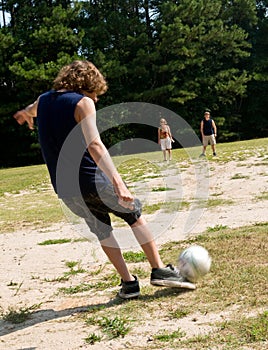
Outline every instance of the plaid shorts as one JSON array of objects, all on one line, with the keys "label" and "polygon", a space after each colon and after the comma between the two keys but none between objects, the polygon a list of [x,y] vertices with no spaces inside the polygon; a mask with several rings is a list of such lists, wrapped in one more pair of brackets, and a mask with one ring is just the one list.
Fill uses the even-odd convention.
[{"label": "plaid shorts", "polygon": [[114,215],[123,219],[130,226],[136,222],[141,215],[142,207],[141,202],[137,199],[134,200],[134,209],[132,210],[122,207],[118,202],[118,198],[111,183],[108,183],[96,192],[91,193],[84,197],[64,198],[62,199],[71,211],[80,217],[84,218],[92,233],[96,234],[97,238],[101,241],[109,237],[113,229],[111,225],[110,213],[114,214]]}]

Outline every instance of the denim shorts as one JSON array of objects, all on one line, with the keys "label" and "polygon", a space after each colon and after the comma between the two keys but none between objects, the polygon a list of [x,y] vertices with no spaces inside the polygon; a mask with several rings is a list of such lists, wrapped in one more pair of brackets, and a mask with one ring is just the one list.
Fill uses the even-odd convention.
[{"label": "denim shorts", "polygon": [[92,233],[96,234],[97,238],[101,241],[109,237],[113,229],[111,225],[110,213],[122,219],[130,226],[134,224],[138,219],[141,216],[142,208],[141,202],[137,199],[134,200],[134,208],[133,210],[122,207],[118,202],[118,198],[111,183],[106,183],[105,185],[98,189],[98,192],[93,192],[83,197],[62,198],[63,201],[73,213],[85,219],[86,222]]}]

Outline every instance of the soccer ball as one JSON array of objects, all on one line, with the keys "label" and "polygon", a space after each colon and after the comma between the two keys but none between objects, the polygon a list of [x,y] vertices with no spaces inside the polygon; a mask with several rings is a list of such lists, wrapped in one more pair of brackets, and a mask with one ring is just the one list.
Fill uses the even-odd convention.
[{"label": "soccer ball", "polygon": [[180,270],[180,274],[184,277],[191,282],[195,282],[203,276],[209,272],[211,265],[211,258],[208,252],[204,247],[197,245],[193,245],[183,250],[179,256],[178,261],[178,269]]}]

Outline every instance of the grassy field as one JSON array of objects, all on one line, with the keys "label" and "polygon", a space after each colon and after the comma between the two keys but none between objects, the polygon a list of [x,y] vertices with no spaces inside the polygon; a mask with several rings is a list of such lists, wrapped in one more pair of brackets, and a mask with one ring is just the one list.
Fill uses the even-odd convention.
[{"label": "grassy field", "polygon": [[[268,268],[268,222],[232,229],[221,225],[208,228],[204,233],[180,242],[169,242],[163,245],[160,252],[163,261],[176,261],[179,251],[192,244],[200,244],[207,248],[212,258],[211,272],[198,283],[198,288],[193,292],[183,292],[168,288],[158,289],[148,284],[150,269],[143,253],[139,252],[125,252],[124,255],[130,267],[131,272],[138,275],[141,282],[141,295],[139,299],[126,302],[116,299],[112,299],[120,281],[111,264],[107,264],[94,271],[88,271],[81,267],[78,261],[70,261],[66,263],[66,272],[52,280],[46,279],[41,282],[55,286],[60,280],[61,286],[56,290],[59,298],[81,297],[88,294],[89,298],[97,292],[101,292],[113,300],[109,303],[109,313],[107,313],[107,304],[97,303],[82,312],[75,314],[72,319],[83,324],[87,331],[87,337],[83,340],[86,346],[97,344],[104,350],[111,340],[126,340],[113,347],[122,349],[129,339],[138,339],[133,349],[225,349],[263,350],[268,347],[268,310],[267,306]],[[46,169],[44,165],[1,170],[0,201],[0,232],[10,232],[23,228],[40,228],[65,220],[61,207],[50,185]],[[222,164],[233,161],[239,162],[253,156],[263,164],[268,164],[267,148],[268,139],[239,142],[217,145],[219,157],[209,159],[212,167],[218,163]],[[149,153],[131,161],[128,156],[114,158],[127,182],[131,182],[137,179],[153,177],[161,157],[161,153]],[[41,305],[20,306],[1,313],[2,320],[13,324],[25,322],[29,317],[33,316],[36,309],[42,310]],[[184,166],[191,163],[184,150],[173,150],[173,157]],[[78,244],[78,242],[62,239],[39,242],[39,246],[67,244]],[[206,329],[197,335],[184,329],[184,325],[190,324],[193,329],[201,323]],[[85,276],[91,276],[90,283],[83,282],[76,284],[73,279],[78,274]],[[267,201],[267,192],[260,198]],[[241,173],[237,179],[243,175],[243,168]]]},{"label": "grassy field", "polygon": [[[50,184],[48,174],[45,165],[4,169],[0,169],[0,176],[1,180],[0,187],[0,232],[10,232],[20,229],[30,227],[40,228],[48,226],[51,223],[66,221],[59,202]],[[160,152],[155,152],[139,155],[139,159],[128,156],[115,157],[114,160],[117,165],[120,172],[125,180],[131,187],[131,183],[137,180],[153,178],[158,171],[159,167],[159,162],[162,158]],[[208,157],[211,164],[216,163],[223,163],[233,161],[241,161],[253,156],[263,159],[267,162],[268,158],[267,152],[268,146],[268,138],[238,142],[221,144],[217,145],[217,149],[220,156],[216,158]],[[181,168],[190,166],[191,160],[185,150],[181,149],[173,150],[173,156],[174,160],[173,165],[177,162],[181,162]],[[147,208],[148,212],[157,209],[157,206],[153,208]]]},{"label": "grassy field", "polygon": [[[121,321],[121,325],[130,332],[145,320],[150,323],[160,319],[165,326],[160,333],[158,332],[152,335],[152,346],[148,347],[154,349],[240,349],[247,345],[249,349],[264,349],[268,338],[268,311],[260,311],[267,307],[267,277],[268,270],[267,263],[267,249],[268,243],[267,224],[233,230],[227,229],[216,230],[212,233],[205,233],[191,240],[180,242],[169,242],[161,248],[161,256],[165,261],[170,260],[176,261],[178,252],[190,244],[199,244],[205,246],[210,251],[213,261],[211,273],[201,281],[198,289],[193,293],[178,293],[171,289],[158,290],[155,294],[155,288],[151,286],[142,287],[142,297],[127,303],[112,306],[109,313],[116,319]],[[100,342],[105,331],[101,322],[107,314],[105,308],[100,307],[90,309],[81,317],[89,327],[89,341],[93,343],[94,337],[100,337]],[[207,322],[210,332],[201,336],[190,336],[180,327],[170,330],[168,326],[175,320],[194,319],[198,320],[202,316]],[[129,260],[133,266],[132,271],[148,279],[149,272],[141,261],[141,257],[137,252],[137,260],[134,253]],[[228,320],[219,318],[216,322],[209,321],[212,314],[217,315],[229,313]],[[105,280],[110,282],[110,286],[114,285],[112,275],[105,276]],[[75,293],[77,289],[62,290],[63,293]],[[90,333],[90,327],[93,331],[97,325],[97,331]]]}]

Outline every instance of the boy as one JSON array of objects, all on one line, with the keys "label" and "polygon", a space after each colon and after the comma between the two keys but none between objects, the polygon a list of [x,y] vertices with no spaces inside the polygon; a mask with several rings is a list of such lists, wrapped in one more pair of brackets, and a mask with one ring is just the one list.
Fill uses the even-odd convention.
[{"label": "boy", "polygon": [[[121,288],[118,294],[120,298],[127,299],[138,297],[140,293],[139,283],[136,276],[131,275],[125,262],[120,248],[113,234],[109,213],[113,213],[126,221],[131,228],[137,240],[145,253],[152,268],[151,279],[151,285],[195,289],[195,285],[185,280],[173,266],[169,265],[165,266],[161,260],[159,253],[152,235],[147,226],[145,220],[141,215],[141,206],[138,199],[134,199],[117,171],[107,150],[101,140],[96,124],[96,114],[95,105],[99,96],[106,92],[107,84],[103,76],[91,62],[77,60],[61,69],[53,84],[53,89],[39,96],[37,100],[23,110],[17,112],[14,117],[20,125],[27,123],[30,129],[34,128],[33,118],[37,116],[39,139],[43,156],[47,166],[52,184],[56,193],[74,213],[84,218],[91,231],[96,234],[105,253],[121,277]],[[70,136],[74,131],[78,130],[78,135],[69,153],[64,150]],[[82,159],[75,159],[76,149],[83,148]],[[69,174],[77,174],[78,180],[74,176]],[[76,179],[79,186],[76,186]]]}]

